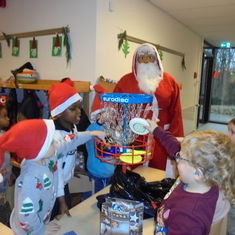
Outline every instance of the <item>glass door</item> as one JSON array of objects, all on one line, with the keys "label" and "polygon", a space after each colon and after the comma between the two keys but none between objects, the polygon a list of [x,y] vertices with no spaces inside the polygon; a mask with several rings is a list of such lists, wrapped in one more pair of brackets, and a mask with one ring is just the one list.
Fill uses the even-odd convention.
[{"label": "glass door", "polygon": [[212,122],[228,124],[226,123],[234,117],[235,117],[235,49],[216,49],[215,51],[214,69],[212,74],[211,91],[211,96],[209,116],[209,121]]}]

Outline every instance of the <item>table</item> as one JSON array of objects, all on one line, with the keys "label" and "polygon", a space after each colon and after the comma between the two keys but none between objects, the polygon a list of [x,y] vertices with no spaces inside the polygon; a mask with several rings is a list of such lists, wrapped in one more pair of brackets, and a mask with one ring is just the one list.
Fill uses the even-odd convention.
[{"label": "table", "polygon": [[[53,221],[61,226],[61,230],[53,235],[61,235],[72,230],[78,234],[76,235],[86,235],[90,234],[94,235],[98,235],[100,230],[100,211],[97,206],[97,202],[96,197],[98,195],[104,194],[109,192],[109,186],[108,186],[83,202],[74,207],[70,211],[71,217],[64,216],[60,221],[55,220]],[[150,182],[160,180],[165,177],[165,171],[159,170],[145,166],[138,166],[134,171],[145,177],[146,181]],[[154,222],[153,218],[144,220],[143,225],[143,235],[148,235],[153,234],[154,228]],[[0,235],[14,235],[13,231],[2,223],[0,223]]]},{"label": "table", "polygon": [[[72,230],[79,235],[87,235],[89,234],[98,235],[100,230],[100,211],[97,206],[97,202],[96,197],[98,195],[104,194],[109,192],[109,186],[108,186],[83,202],[74,207],[70,211],[71,217],[64,216],[60,221],[53,220],[62,227],[60,228],[62,229],[53,235],[61,235]],[[160,180],[165,177],[165,171],[159,170],[145,166],[140,166],[134,170],[134,171],[145,177],[146,181],[150,182]],[[143,235],[148,235],[153,234],[154,228],[154,222],[153,218],[144,220]]]},{"label": "table", "polygon": [[14,235],[13,231],[8,227],[1,223],[0,224],[0,234],[3,235]]}]

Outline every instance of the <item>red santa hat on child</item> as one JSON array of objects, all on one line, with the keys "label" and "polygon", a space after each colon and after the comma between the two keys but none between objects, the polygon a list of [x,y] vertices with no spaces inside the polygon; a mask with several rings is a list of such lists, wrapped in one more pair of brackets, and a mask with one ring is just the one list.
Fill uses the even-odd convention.
[{"label": "red santa hat on child", "polygon": [[91,112],[90,117],[91,115],[91,120],[95,120],[97,115],[98,114],[105,110],[105,109],[101,107],[100,93],[101,94],[108,93],[102,86],[97,84],[98,85],[92,85],[91,84],[90,89],[95,91],[96,93],[95,97],[94,98],[93,103],[91,107]]},{"label": "red santa hat on child", "polygon": [[66,83],[73,87],[73,81],[68,77],[64,78],[61,80],[61,83]]},{"label": "red santa hat on child", "polygon": [[[53,120],[35,119],[31,119],[27,120],[24,120],[11,127],[11,128],[0,137],[0,168],[4,160],[4,152],[9,151],[17,154],[19,158],[36,161],[42,158],[47,152],[54,138],[55,128]],[[1,180],[1,175],[0,178]]]},{"label": "red santa hat on child", "polygon": [[61,82],[63,83],[54,84],[51,86],[48,92],[49,96],[49,104],[51,112],[51,116],[54,117],[59,114],[61,113],[71,105],[76,102],[78,101],[82,101],[82,98],[78,93],[72,86],[65,82]]}]

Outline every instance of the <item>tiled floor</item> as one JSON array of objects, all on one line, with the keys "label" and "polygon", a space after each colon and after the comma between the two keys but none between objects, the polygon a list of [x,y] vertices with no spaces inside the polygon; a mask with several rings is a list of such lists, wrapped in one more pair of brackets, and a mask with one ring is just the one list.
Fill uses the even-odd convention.
[{"label": "tiled floor", "polygon": [[205,124],[200,124],[200,127],[196,130],[207,130],[211,129],[214,130],[227,134],[228,129],[227,128],[227,124],[221,124],[211,123],[207,123]]}]

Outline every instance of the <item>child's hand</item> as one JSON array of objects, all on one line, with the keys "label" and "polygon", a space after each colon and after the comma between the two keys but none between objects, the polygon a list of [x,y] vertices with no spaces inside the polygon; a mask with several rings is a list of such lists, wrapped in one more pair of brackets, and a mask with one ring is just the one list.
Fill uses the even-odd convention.
[{"label": "child's hand", "polygon": [[58,197],[59,207],[59,214],[55,216],[55,219],[60,220],[65,214],[69,217],[71,217],[71,215],[70,215],[68,207],[65,201],[65,200],[64,196],[60,196],[62,197]]},{"label": "child's hand", "polygon": [[107,134],[105,133],[107,132],[101,131],[90,131],[90,135],[92,136],[96,136],[104,142],[106,143],[106,142],[105,138]]},{"label": "child's hand", "polygon": [[60,225],[57,224],[53,222],[49,223],[45,225],[46,226],[46,230],[44,234],[45,235],[53,234],[59,231],[60,229]]},{"label": "child's hand", "polygon": [[152,133],[153,133],[154,129],[159,126],[157,124],[156,122],[149,119],[146,119],[147,123],[148,121],[149,126],[144,126],[144,128],[148,130]]}]

